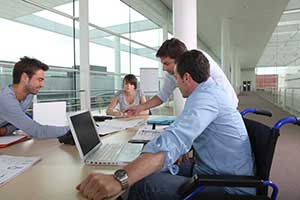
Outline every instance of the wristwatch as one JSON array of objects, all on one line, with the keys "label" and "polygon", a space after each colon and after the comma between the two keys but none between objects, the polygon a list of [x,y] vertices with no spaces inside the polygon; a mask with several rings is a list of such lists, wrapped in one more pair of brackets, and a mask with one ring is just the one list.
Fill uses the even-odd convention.
[{"label": "wristwatch", "polygon": [[121,184],[122,190],[126,190],[129,186],[128,181],[128,175],[126,171],[127,170],[121,169],[117,169],[119,170],[115,171],[114,176],[115,179]]}]

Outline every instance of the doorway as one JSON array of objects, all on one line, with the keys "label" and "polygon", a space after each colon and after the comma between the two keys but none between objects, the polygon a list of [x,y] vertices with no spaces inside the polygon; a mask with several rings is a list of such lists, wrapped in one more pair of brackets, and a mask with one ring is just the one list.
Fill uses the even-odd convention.
[{"label": "doorway", "polygon": [[251,91],[251,81],[243,81],[243,91]]}]

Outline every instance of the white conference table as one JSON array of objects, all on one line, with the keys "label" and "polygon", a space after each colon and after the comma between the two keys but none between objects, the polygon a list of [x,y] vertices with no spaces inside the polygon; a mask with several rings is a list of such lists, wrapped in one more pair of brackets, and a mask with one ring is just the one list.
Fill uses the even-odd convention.
[{"label": "white conference table", "polygon": [[[6,155],[23,156],[39,156],[43,159],[4,185],[0,186],[0,199],[7,200],[23,199],[26,200],[44,200],[65,199],[63,200],[85,199],[75,188],[88,174],[92,172],[112,173],[121,166],[92,166],[84,165],[80,158],[77,150],[75,146],[67,145],[59,143],[57,139],[37,140],[33,139],[0,149],[0,154]],[[132,128],[130,129],[102,137],[102,141],[112,143],[126,143],[135,133],[138,128]]]}]

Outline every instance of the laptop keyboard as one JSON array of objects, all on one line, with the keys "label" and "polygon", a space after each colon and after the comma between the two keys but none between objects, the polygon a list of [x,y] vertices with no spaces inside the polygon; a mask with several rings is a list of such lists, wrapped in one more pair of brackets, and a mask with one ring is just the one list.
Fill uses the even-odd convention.
[{"label": "laptop keyboard", "polygon": [[126,144],[103,144],[97,152],[98,153],[92,154],[89,158],[89,160],[100,161],[113,161],[117,160],[118,157],[122,149]]}]

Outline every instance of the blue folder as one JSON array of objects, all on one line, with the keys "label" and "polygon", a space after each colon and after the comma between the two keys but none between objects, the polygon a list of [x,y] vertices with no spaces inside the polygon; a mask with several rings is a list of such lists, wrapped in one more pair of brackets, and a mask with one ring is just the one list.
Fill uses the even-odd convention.
[{"label": "blue folder", "polygon": [[169,125],[175,121],[176,117],[174,116],[165,116],[161,117],[158,117],[153,119],[147,120],[147,124],[163,125]]}]

